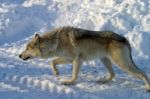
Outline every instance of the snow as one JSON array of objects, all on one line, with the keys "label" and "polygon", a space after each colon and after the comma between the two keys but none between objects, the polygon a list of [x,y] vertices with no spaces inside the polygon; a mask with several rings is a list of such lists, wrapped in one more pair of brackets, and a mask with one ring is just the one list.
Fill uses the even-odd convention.
[{"label": "snow", "polygon": [[53,29],[57,27],[70,25],[72,26],[79,27],[91,30],[111,30],[116,32],[126,37],[130,41],[132,48],[132,52],[133,58],[139,68],[140,68],[147,73],[150,78],[150,61],[150,45],[149,47],[150,39],[150,0],[0,0],[0,97],[4,99],[68,99],[72,98],[77,99],[120,99],[149,99],[150,94],[145,91],[141,81],[134,78],[128,75],[120,70],[114,65],[114,69],[117,75],[112,81],[106,84],[100,84],[96,83],[96,80],[104,76],[107,72],[101,63],[97,61],[91,61],[83,64],[80,74],[79,78],[76,84],[71,86],[66,86],[58,84],[60,80],[70,77],[71,71],[72,68],[70,64],[66,65],[60,65],[58,66],[61,73],[60,77],[55,77],[52,73],[50,68],[49,63],[52,59],[35,59],[24,62],[18,58],[19,53],[24,49],[26,44],[32,37],[36,32],[42,32]]}]

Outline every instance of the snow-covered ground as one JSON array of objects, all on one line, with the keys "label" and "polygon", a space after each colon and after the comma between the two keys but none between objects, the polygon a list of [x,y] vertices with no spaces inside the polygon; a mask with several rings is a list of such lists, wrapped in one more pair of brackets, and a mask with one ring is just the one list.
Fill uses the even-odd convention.
[{"label": "snow-covered ground", "polygon": [[150,76],[150,45],[149,47],[150,39],[150,0],[0,0],[0,99],[67,99],[111,99],[150,99],[150,93],[145,92],[143,82],[132,77],[128,75],[120,70],[114,65],[114,69],[117,75],[112,81],[106,84],[100,84],[96,83],[96,80],[104,76],[107,72],[101,63],[97,61],[91,61],[87,63],[84,63],[81,69],[80,75],[76,85],[68,86],[60,85],[59,82],[62,78],[66,78],[70,77],[72,67],[70,64],[66,65],[58,65],[61,75],[58,77],[53,76],[50,68],[49,63],[51,59],[46,60],[40,59],[36,59],[24,62],[18,58],[19,53],[25,48],[25,44],[29,41],[35,32],[43,32],[60,26],[64,26],[69,25],[83,28],[93,30],[112,30],[120,34],[125,36],[130,42],[133,50],[132,52],[134,60],[138,66]]}]

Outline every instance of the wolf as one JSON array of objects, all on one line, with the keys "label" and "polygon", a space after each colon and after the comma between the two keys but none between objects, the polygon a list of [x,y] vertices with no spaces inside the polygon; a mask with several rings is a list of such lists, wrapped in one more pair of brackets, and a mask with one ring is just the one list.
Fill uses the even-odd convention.
[{"label": "wolf", "polygon": [[70,79],[68,79],[64,80],[60,83],[65,85],[74,84],[78,77],[79,70],[83,62],[83,61],[87,61],[96,59],[100,59],[101,61],[108,70],[109,73],[103,79],[99,79],[98,82],[101,83],[106,83],[113,79],[115,75],[114,70],[113,72],[112,64],[115,63],[119,68],[135,77],[140,79],[144,81],[146,90],[150,92],[150,81],[147,75],[140,69],[136,66],[132,58],[131,53],[131,47],[128,40],[124,37],[112,31],[94,31],[68,26],[64,27],[57,28],[51,31],[46,32],[42,35],[36,34],[35,35],[31,41],[27,44],[26,48],[19,56],[21,59],[26,60],[34,58],[49,58],[56,57],[51,63],[51,68],[54,74],[55,75],[59,75],[59,72],[56,66],[58,64],[65,64],[72,63],[73,67],[72,71],[72,75]]}]

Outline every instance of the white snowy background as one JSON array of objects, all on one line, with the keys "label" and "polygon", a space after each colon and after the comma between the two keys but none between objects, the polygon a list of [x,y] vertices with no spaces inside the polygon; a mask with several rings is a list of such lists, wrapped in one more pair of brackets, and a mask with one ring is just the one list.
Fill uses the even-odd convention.
[{"label": "white snowy background", "polygon": [[72,66],[68,64],[69,65],[58,65],[61,75],[58,77],[53,76],[49,65],[50,59],[47,60],[39,59],[30,60],[25,62],[18,58],[19,53],[24,49],[26,44],[36,32],[42,32],[49,30],[62,26],[67,26],[69,25],[86,29],[93,30],[111,30],[116,32],[126,37],[130,41],[132,48],[132,52],[133,58],[138,67],[147,73],[150,78],[150,0],[0,0],[0,99],[111,99],[150,99],[150,94],[144,90],[143,82],[132,77],[123,72],[115,66],[113,67],[117,75],[112,81],[106,84],[100,84],[96,83],[96,80],[108,73],[105,68],[100,62],[96,61],[91,61],[83,64],[79,77],[76,85],[68,86],[60,85],[58,81],[62,78],[69,78],[71,73]]}]

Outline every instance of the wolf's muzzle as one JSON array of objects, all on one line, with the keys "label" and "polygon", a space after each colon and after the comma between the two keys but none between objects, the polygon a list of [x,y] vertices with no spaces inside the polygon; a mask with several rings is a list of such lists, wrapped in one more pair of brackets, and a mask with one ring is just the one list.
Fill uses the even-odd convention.
[{"label": "wolf's muzzle", "polygon": [[27,60],[31,58],[30,56],[24,58],[23,59],[22,54],[20,54],[19,57],[20,58],[24,60]]},{"label": "wolf's muzzle", "polygon": [[22,55],[20,53],[19,57],[20,59]]}]

